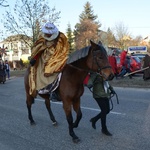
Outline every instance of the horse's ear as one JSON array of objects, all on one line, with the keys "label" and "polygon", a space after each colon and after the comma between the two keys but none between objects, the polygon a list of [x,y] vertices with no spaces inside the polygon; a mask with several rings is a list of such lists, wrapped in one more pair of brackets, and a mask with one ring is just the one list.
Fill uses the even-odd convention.
[{"label": "horse's ear", "polygon": [[90,42],[93,47],[94,46],[96,45],[91,39]]},{"label": "horse's ear", "polygon": [[[94,43],[91,39],[90,41],[91,45],[93,45],[93,46],[98,44]],[[98,45],[103,45],[101,41],[100,42],[99,40]]]},{"label": "horse's ear", "polygon": [[102,42],[100,41],[97,43],[100,45],[102,45]]}]

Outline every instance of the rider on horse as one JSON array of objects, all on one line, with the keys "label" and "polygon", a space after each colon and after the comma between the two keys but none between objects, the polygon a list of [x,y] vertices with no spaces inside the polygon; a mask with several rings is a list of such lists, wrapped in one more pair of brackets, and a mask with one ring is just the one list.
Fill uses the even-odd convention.
[{"label": "rider on horse", "polygon": [[57,27],[52,23],[51,22],[47,22],[42,28],[42,32],[38,39],[35,43],[32,49],[32,51],[30,63],[31,64],[30,71],[29,79],[30,91],[30,95],[33,95],[31,96],[36,97],[37,93],[38,90],[39,92],[39,94],[44,94],[50,92],[44,88],[52,83],[55,79],[59,72],[61,72],[61,71],[66,63],[67,57],[68,59],[69,47],[68,42],[66,37],[62,32],[58,31]]}]

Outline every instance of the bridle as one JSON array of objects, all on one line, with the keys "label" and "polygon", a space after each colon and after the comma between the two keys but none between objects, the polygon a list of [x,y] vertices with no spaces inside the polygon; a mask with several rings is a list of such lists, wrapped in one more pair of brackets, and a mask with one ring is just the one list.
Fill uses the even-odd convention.
[{"label": "bridle", "polygon": [[[93,69],[94,60],[95,62],[96,63],[98,67],[97,72],[101,74],[100,75],[105,77],[106,75],[103,73],[102,72],[103,69],[112,68],[110,65],[102,67],[100,66],[97,60],[97,58],[96,53],[92,52],[93,58],[92,67]],[[98,51],[100,50],[95,50]]]},{"label": "bridle", "polygon": [[96,53],[93,52],[99,51],[101,50],[94,50],[96,51],[92,51],[92,58],[93,56],[92,65],[92,69],[91,70],[87,70],[80,67],[75,66],[71,64],[67,64],[70,66],[76,69],[83,71],[89,72],[93,70],[93,64],[96,63],[98,67],[97,71],[101,76],[106,77],[106,76],[102,71],[103,69],[112,68],[110,65],[102,67],[100,65],[97,60],[97,58]]}]

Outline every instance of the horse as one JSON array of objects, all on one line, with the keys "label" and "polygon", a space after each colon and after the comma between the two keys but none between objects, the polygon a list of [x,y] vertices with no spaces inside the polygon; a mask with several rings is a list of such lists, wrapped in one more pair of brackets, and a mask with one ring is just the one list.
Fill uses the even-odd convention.
[{"label": "horse", "polygon": [[[80,105],[80,97],[83,95],[84,91],[84,86],[83,82],[85,78],[90,71],[97,72],[101,74],[105,80],[112,80],[114,76],[112,69],[109,63],[107,53],[105,49],[102,44],[103,43],[97,44],[91,40],[90,42],[90,46],[84,48],[79,50],[74,51],[79,54],[77,55],[78,54],[73,55],[69,57],[68,61],[64,67],[62,71],[62,75],[57,90],[60,98],[62,102],[64,111],[65,113],[69,128],[69,134],[72,138],[73,142],[77,143],[81,140],[79,138],[75,133],[73,128],[77,128],[82,117],[82,113]],[[24,77],[24,82],[26,93],[26,103],[28,111],[28,117],[32,126],[35,122],[32,116],[31,107],[34,102],[34,98],[29,94],[29,82],[28,80],[30,68],[31,66],[28,67]],[[49,94],[45,94],[43,95],[39,94],[44,100],[45,98],[45,104],[49,114],[51,120],[53,125],[56,126],[57,122],[55,118],[51,109],[50,102],[50,96]],[[76,113],[76,118],[74,122],[73,118],[72,113],[72,108]],[[79,58],[76,61],[75,55]]]}]

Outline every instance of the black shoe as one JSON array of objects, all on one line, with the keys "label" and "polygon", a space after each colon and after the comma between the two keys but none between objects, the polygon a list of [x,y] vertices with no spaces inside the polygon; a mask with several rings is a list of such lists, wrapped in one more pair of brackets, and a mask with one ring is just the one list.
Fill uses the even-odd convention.
[{"label": "black shoe", "polygon": [[96,124],[95,126],[96,123],[93,117],[92,119],[91,117],[90,121],[92,124],[92,126],[95,130],[96,128]]},{"label": "black shoe", "polygon": [[102,129],[102,133],[108,136],[112,136],[112,134],[106,129]]}]

